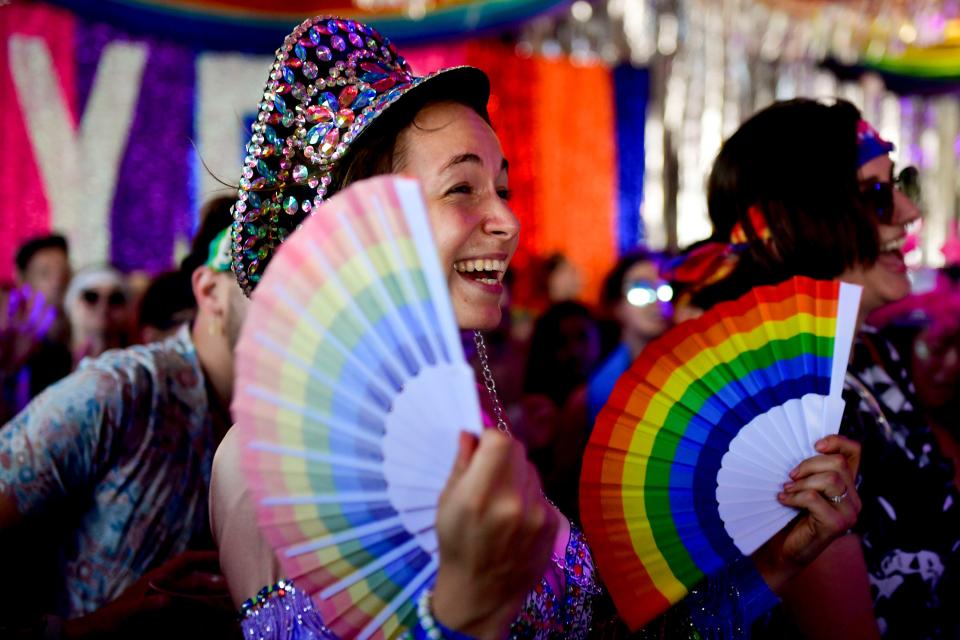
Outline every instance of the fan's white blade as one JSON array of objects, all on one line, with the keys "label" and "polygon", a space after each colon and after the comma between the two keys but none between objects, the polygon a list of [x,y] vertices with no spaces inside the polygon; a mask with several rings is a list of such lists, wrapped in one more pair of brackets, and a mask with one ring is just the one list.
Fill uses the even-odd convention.
[{"label": "fan's white blade", "polygon": [[[346,422],[327,412],[322,412],[310,407],[295,403],[267,389],[251,384],[244,388],[247,394],[268,404],[301,416],[306,420],[315,421],[318,427],[335,433],[339,433],[366,443],[379,449],[381,444],[380,434],[371,434],[368,430],[350,422]],[[360,406],[374,414],[385,416],[379,408],[357,402]],[[272,417],[268,419],[276,419]]]},{"label": "fan's white blade", "polygon": [[761,457],[769,455],[767,451],[776,452],[777,457],[782,460],[789,458],[795,446],[791,437],[782,432],[786,430],[787,418],[782,407],[778,405],[761,415],[754,418],[752,432],[749,438],[741,437],[735,440],[748,440],[754,443],[754,447],[759,451]]},{"label": "fan's white blade", "polygon": [[803,454],[812,450],[812,443],[809,438],[804,420],[803,402],[802,398],[792,400],[782,404],[779,408],[785,424],[778,430],[782,435],[787,446],[786,457],[788,464],[795,459],[797,464],[803,460]]},{"label": "fan's white blade", "polygon": [[395,548],[339,581],[322,590],[319,595],[321,599],[327,599],[348,588],[354,584],[378,571],[411,552],[419,549],[416,539],[412,538],[408,542]]},{"label": "fan's white blade", "polygon": [[830,435],[838,433],[846,405],[842,396],[829,396],[824,403],[821,426],[820,438]]},{"label": "fan's white blade", "polygon": [[452,361],[456,362],[464,359],[459,329],[456,325],[454,311],[450,301],[448,284],[441,274],[452,265],[440,265],[421,191],[417,182],[413,180],[397,180],[396,190],[407,216],[407,221],[415,244],[423,266],[423,273],[438,313],[440,324],[440,332]]},{"label": "fan's white blade", "polygon": [[769,478],[779,477],[784,478],[787,476],[781,475],[782,467],[777,461],[767,457],[759,457],[751,455],[750,446],[742,447],[738,445],[736,450],[731,449],[721,458],[721,469],[733,472],[740,472],[746,475]]},{"label": "fan's white blade", "polygon": [[767,501],[754,501],[746,502],[733,500],[723,505],[722,516],[725,522],[729,522],[732,527],[739,528],[741,521],[745,521],[749,523],[754,523],[763,518],[764,514],[773,513],[779,513],[786,508],[793,516],[797,512],[774,501],[769,500],[770,494],[767,494]]},{"label": "fan's white blade", "polygon": [[359,640],[368,640],[383,624],[392,615],[406,602],[410,600],[437,572],[437,558],[433,558],[418,574],[388,605],[384,607],[358,635]]},{"label": "fan's white blade", "polygon": [[[332,287],[338,295],[345,311],[349,313],[352,325],[362,328],[364,336],[375,344],[382,365],[391,367],[391,373],[400,380],[404,379],[407,369],[394,353],[395,345],[389,345],[384,342],[383,338],[370,322],[357,303],[355,297],[347,289],[342,280],[342,274],[338,274],[315,242],[311,242],[306,245],[312,257],[327,275],[326,285]],[[341,213],[341,220],[344,227],[349,226]]]},{"label": "fan's white blade", "polygon": [[739,469],[741,465],[747,468],[756,466],[764,469],[774,475],[791,468],[788,461],[792,458],[790,452],[784,450],[783,444],[772,440],[771,434],[783,423],[775,412],[772,411],[753,420],[762,425],[752,437],[736,438],[732,441],[728,450],[724,457],[730,456],[729,460],[724,461],[723,465]]},{"label": "fan's white blade", "polygon": [[[387,416],[382,446],[384,454],[382,469],[387,482],[392,504],[400,514],[408,531],[417,534],[426,550],[435,545],[434,533],[424,534],[421,519],[407,504],[408,496],[398,489],[407,484],[412,470],[410,451],[411,447],[430,446],[429,457],[433,484],[422,487],[435,489],[438,500],[456,458],[457,448],[457,431],[463,423],[462,409],[437,394],[437,389],[468,387],[473,374],[465,364],[424,367],[416,378],[409,381],[400,395],[395,399],[394,408]],[[431,430],[420,423],[424,407],[430,407],[434,426]],[[478,429],[480,424],[475,422],[471,429]]]},{"label": "fan's white blade", "polygon": [[[385,310],[392,309],[395,305],[382,280],[379,276],[377,270],[352,224],[348,224],[344,213],[340,212],[341,225],[352,247],[353,253],[368,272],[368,279],[375,293],[381,309]],[[429,363],[426,357],[419,349],[411,348],[419,346],[418,341],[402,318],[398,319],[385,312],[384,316],[394,335],[402,336],[405,345],[411,347],[410,352],[416,357],[417,371]],[[383,207],[379,198],[375,198],[375,206]],[[416,374],[414,370],[411,374]]]},{"label": "fan's white blade", "polygon": [[747,521],[756,528],[739,532],[734,540],[735,546],[745,555],[750,555],[764,544],[792,520],[796,515],[796,511],[783,507],[783,511],[770,513],[769,518],[761,522]]},{"label": "fan's white blade", "polygon": [[274,295],[292,309],[298,313],[300,318],[305,322],[320,336],[331,344],[335,350],[339,353],[355,367],[366,374],[368,380],[372,383],[376,382],[379,386],[383,386],[378,382],[382,380],[392,386],[398,382],[389,378],[384,378],[382,374],[371,369],[368,365],[358,358],[355,354],[324,326],[313,320],[308,309],[299,301],[281,283],[275,283],[273,287]]},{"label": "fan's white blade", "polygon": [[849,363],[849,358],[854,336],[858,326],[857,321],[862,287],[841,281],[839,293],[836,328],[834,339],[834,350],[832,366],[830,397],[840,397],[842,393],[844,377]]},{"label": "fan's white blade", "polygon": [[769,505],[771,497],[775,500],[777,495],[782,489],[781,483],[771,482],[768,484],[757,484],[750,486],[725,485],[717,487],[717,497],[718,503],[728,505],[736,503],[759,503],[762,505]]},{"label": "fan's white blade", "polygon": [[346,542],[360,539],[368,536],[393,530],[401,531],[403,528],[399,516],[372,522],[366,525],[346,529],[340,532],[311,540],[304,543],[288,547],[283,551],[287,557],[293,557]]}]

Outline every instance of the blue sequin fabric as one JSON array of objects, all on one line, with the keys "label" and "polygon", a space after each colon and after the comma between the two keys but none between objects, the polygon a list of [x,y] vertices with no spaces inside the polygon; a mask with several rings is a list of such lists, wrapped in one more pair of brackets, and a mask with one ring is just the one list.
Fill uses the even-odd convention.
[{"label": "blue sequin fabric", "polygon": [[529,593],[519,616],[511,628],[510,638],[518,640],[578,639],[587,637],[592,622],[594,598],[601,592],[590,551],[583,534],[571,524],[570,534],[563,561],[555,560],[558,568],[563,570],[564,592],[558,596],[545,578]]},{"label": "blue sequin fabric", "polygon": [[[519,640],[578,639],[587,637],[592,620],[594,599],[600,592],[591,554],[582,533],[572,526],[563,561],[556,560],[556,571],[562,569],[564,590],[559,598],[545,578],[539,584],[528,596],[520,615],[512,625],[510,638]],[[324,625],[320,612],[315,609],[309,597],[288,580],[282,580],[274,585],[265,588],[241,606],[242,626],[246,640],[336,640],[336,636]]]},{"label": "blue sequin fabric", "polygon": [[241,625],[245,640],[337,640],[336,636],[323,624],[321,616],[306,593],[297,589],[290,581],[281,581],[274,585],[265,588],[253,599],[246,601],[241,609]]}]

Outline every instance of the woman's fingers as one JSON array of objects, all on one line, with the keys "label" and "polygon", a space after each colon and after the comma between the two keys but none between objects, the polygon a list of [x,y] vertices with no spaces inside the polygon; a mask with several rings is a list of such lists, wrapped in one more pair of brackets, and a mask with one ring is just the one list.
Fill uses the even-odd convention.
[{"label": "woman's fingers", "polygon": [[822,454],[837,454],[842,455],[845,459],[853,477],[858,473],[861,456],[861,446],[859,442],[837,435],[830,435],[818,441],[815,445],[815,449]]},{"label": "woman's fingers", "polygon": [[848,494],[846,499],[838,503],[831,502],[822,493],[812,490],[805,490],[793,493],[782,492],[778,496],[779,501],[783,504],[807,511],[808,525],[814,534],[813,538],[821,539],[827,542],[853,527],[856,521],[859,510],[859,500],[850,500],[855,493]]},{"label": "woman's fingers", "polygon": [[853,484],[855,475],[849,467],[847,458],[840,454],[816,455],[803,461],[789,473],[790,479],[795,482],[799,481],[817,474],[837,474],[841,476],[845,484]]}]

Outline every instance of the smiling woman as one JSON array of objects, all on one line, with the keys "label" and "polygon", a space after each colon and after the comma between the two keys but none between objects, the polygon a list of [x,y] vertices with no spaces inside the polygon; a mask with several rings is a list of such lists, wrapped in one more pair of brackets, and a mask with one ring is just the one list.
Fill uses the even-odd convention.
[{"label": "smiling woman", "polygon": [[[704,309],[760,284],[802,275],[861,284],[860,319],[881,305],[903,298],[911,290],[901,250],[908,226],[920,217],[919,209],[894,182],[890,144],[848,103],[824,104],[807,99],[775,104],[757,113],[725,142],[714,165],[709,182],[709,212],[714,225],[714,244],[737,249],[720,253],[724,277],[712,282],[709,274],[699,274],[701,281],[713,283],[693,293],[693,304]],[[869,326],[862,323],[852,354],[844,394],[847,405],[840,433],[862,444],[862,461],[858,491],[864,504],[852,536],[843,537],[828,548],[785,592],[784,602],[794,622],[809,637],[869,637],[879,632],[888,637],[958,637],[960,618],[956,609],[960,552],[960,496],[952,482],[952,474],[930,429],[917,412],[913,389],[899,353]],[[746,238],[731,239],[733,228],[746,228]],[[782,133],[789,132],[791,144],[784,146]],[[784,637],[782,627],[772,637]]]},{"label": "smiling woman", "polygon": [[[446,70],[427,78],[414,78],[394,50],[371,28],[348,21],[332,20],[302,24],[281,49],[254,129],[235,211],[234,268],[245,291],[255,288],[275,249],[316,206],[347,185],[381,173],[401,173],[419,180],[458,325],[463,329],[490,329],[499,323],[503,276],[518,245],[519,223],[508,204],[507,162],[485,111],[489,87],[485,74],[471,67]],[[491,429],[479,441],[467,439],[439,507],[437,522],[441,560],[431,601],[428,590],[419,633],[441,624],[476,637],[501,637],[509,629],[525,637],[584,637],[589,627],[591,602],[597,590],[589,553],[580,535],[543,496],[535,473],[520,444]],[[211,518],[225,576],[238,606],[265,585],[277,585],[244,605],[245,636],[271,638],[332,636],[303,593],[284,577],[256,527],[254,509],[239,470],[242,452],[232,432],[216,452],[211,493]],[[291,605],[303,614],[295,623],[285,612]]]},{"label": "smiling woman", "polygon": [[401,160],[394,169],[421,180],[442,266],[448,267],[448,282],[457,322],[463,328],[492,329],[500,322],[501,279],[518,245],[519,221],[508,206],[507,162],[503,157],[499,142],[487,122],[470,107],[451,102],[430,104],[418,113],[411,126],[405,129],[396,140]]}]

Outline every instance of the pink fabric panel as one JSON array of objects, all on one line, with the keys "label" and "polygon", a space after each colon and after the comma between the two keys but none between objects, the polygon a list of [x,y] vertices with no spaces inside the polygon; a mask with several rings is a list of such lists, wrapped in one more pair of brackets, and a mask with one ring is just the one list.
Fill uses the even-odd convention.
[{"label": "pink fabric panel", "polygon": [[[0,151],[3,155],[3,168],[0,175],[0,285],[12,281],[16,248],[24,240],[50,231],[50,214],[39,169],[33,157],[32,147],[11,72],[10,41],[14,34],[44,38],[60,79],[62,91],[76,123],[78,111],[73,50],[74,46],[74,20],[68,11],[39,4],[15,4],[0,9],[0,92]],[[42,131],[33,134],[42,140]]]},{"label": "pink fabric panel", "polygon": [[462,43],[452,43],[414,48],[403,48],[402,53],[417,75],[424,75],[443,68],[459,66],[466,64],[466,45]]}]

